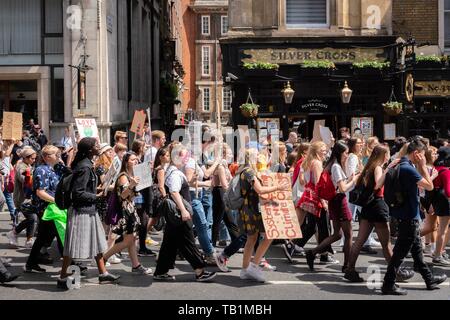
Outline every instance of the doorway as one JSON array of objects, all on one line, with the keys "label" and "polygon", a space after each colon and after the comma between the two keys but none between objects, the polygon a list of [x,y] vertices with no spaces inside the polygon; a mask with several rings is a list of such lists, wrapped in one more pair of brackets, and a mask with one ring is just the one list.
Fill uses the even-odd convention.
[{"label": "doorway", "polygon": [[36,124],[38,121],[38,105],[37,80],[7,80],[3,81],[0,81],[0,112],[2,113],[5,111],[23,113],[23,123],[26,123],[30,119],[34,119]]}]

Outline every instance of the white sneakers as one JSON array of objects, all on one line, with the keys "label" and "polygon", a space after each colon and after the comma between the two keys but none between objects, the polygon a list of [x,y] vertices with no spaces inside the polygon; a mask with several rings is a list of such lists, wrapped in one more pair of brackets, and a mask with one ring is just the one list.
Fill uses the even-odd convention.
[{"label": "white sneakers", "polygon": [[123,261],[119,258],[118,258],[115,254],[111,256],[108,260],[109,263],[112,264],[119,264]]},{"label": "white sneakers", "polygon": [[253,263],[251,262],[248,267],[247,269],[242,269],[240,274],[240,278],[244,280],[254,280],[260,282],[264,282],[266,281],[261,268]]},{"label": "white sneakers", "polygon": [[26,240],[25,244],[25,248],[32,248],[34,243],[34,238],[30,238],[32,239]]},{"label": "white sneakers", "polygon": [[158,246],[159,244],[160,243],[154,240],[150,237],[147,237],[145,243],[149,246]]},{"label": "white sneakers", "polygon": [[17,235],[14,230],[11,230],[11,231],[7,233],[7,237],[9,241],[9,244],[12,246],[18,247],[18,242]]}]

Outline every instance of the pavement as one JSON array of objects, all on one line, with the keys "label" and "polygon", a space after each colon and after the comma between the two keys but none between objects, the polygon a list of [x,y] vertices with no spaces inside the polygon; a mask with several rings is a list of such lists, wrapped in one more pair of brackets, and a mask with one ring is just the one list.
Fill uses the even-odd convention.
[{"label": "pavement", "polygon": [[[0,300],[113,300],[117,299],[136,300],[310,300],[391,300],[395,299],[406,300],[416,299],[425,300],[448,300],[450,296],[450,281],[443,283],[438,290],[427,291],[420,275],[416,275],[407,283],[401,283],[400,286],[408,290],[408,295],[403,297],[382,296],[379,289],[387,266],[379,247],[376,255],[361,254],[357,262],[357,269],[362,277],[370,280],[364,283],[352,284],[343,279],[341,271],[342,265],[320,265],[316,259],[316,272],[310,272],[303,257],[296,258],[293,264],[288,263],[280,245],[272,245],[265,257],[269,262],[277,267],[277,271],[264,271],[267,282],[263,284],[239,279],[243,253],[238,253],[229,260],[230,273],[223,273],[214,267],[208,267],[212,271],[219,271],[212,283],[201,283],[195,282],[193,270],[186,261],[176,261],[176,268],[170,272],[177,277],[175,282],[157,282],[150,276],[132,274],[130,261],[124,252],[125,261],[107,268],[111,272],[121,276],[119,284],[98,285],[96,265],[89,261],[83,262],[89,269],[86,277],[82,277],[80,289],[65,291],[56,288],[56,281],[61,265],[55,242],[49,252],[56,262],[51,266],[40,265],[48,271],[43,274],[22,272],[30,250],[23,247],[17,249],[11,248],[5,234],[12,229],[8,213],[0,213],[0,256],[12,258],[12,265],[9,269],[14,273],[21,273],[21,277],[12,283],[0,285]],[[140,257],[141,264],[154,270],[156,264],[155,257]],[[442,267],[433,267],[434,273],[444,273],[450,276],[450,268]],[[333,246],[336,251],[335,258],[342,262],[343,258],[342,248]],[[25,240],[23,232],[19,238],[19,245],[24,245]],[[412,259],[406,259],[406,266],[412,268]],[[162,234],[150,236],[160,242]],[[311,247],[315,244],[312,238],[307,247]],[[149,247],[157,252],[160,246]],[[427,256],[425,260],[431,264],[431,258]]]}]

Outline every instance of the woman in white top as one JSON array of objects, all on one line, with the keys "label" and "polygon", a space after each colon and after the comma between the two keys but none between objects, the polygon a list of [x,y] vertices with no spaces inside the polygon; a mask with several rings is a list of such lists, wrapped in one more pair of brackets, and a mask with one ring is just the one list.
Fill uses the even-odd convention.
[{"label": "woman in white top", "polygon": [[352,227],[351,223],[352,217],[351,213],[348,207],[348,202],[345,193],[351,190],[355,185],[359,175],[353,175],[347,178],[344,171],[345,165],[348,159],[348,148],[346,144],[339,141],[334,145],[331,156],[326,165],[324,170],[327,170],[331,175],[331,179],[333,183],[336,193],[333,199],[329,201],[328,205],[330,218],[333,224],[333,234],[320,243],[316,248],[306,251],[306,258],[310,270],[314,270],[314,260],[316,254],[325,252],[327,247],[333,243],[341,239],[343,233],[345,238],[344,245],[344,265],[341,271],[345,272],[347,265],[352,243]]}]

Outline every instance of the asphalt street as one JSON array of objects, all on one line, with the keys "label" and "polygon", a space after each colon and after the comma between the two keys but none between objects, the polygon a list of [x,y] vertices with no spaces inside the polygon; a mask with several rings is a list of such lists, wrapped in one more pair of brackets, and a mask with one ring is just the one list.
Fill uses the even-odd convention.
[{"label": "asphalt street", "polygon": [[[55,286],[61,264],[56,248],[52,247],[49,254],[56,260],[52,266],[40,265],[48,271],[44,274],[32,273],[23,273],[23,268],[30,251],[23,247],[25,241],[24,234],[19,237],[19,249],[12,249],[5,235],[11,228],[9,214],[0,213],[0,256],[12,258],[11,272],[21,273],[21,277],[12,284],[0,285],[0,300],[6,299],[19,300],[27,299],[60,300],[82,299],[93,300],[135,299],[152,300],[164,299],[177,300],[319,300],[339,299],[350,300],[366,299],[370,300],[393,299],[448,300],[450,296],[449,280],[440,286],[439,290],[427,291],[420,275],[416,275],[407,283],[399,284],[408,290],[408,296],[402,297],[382,296],[378,288],[387,267],[379,247],[376,255],[361,254],[356,265],[362,277],[371,281],[357,284],[346,283],[341,272],[342,265],[320,265],[316,259],[316,272],[310,272],[303,257],[296,258],[293,264],[288,263],[280,245],[273,245],[266,256],[269,262],[277,267],[277,271],[265,271],[267,282],[262,284],[240,279],[239,276],[243,253],[238,253],[229,260],[230,273],[219,273],[212,283],[195,283],[193,270],[186,261],[176,261],[176,269],[170,272],[177,277],[175,282],[155,282],[151,276],[131,274],[130,261],[125,253],[123,263],[110,266],[110,271],[121,276],[119,284],[98,285],[97,270],[90,260],[83,263],[89,267],[87,276],[82,278],[80,290],[62,291]],[[156,262],[154,257],[140,257],[143,265],[154,269]],[[342,262],[343,258],[342,248],[335,246],[335,258]],[[434,272],[450,274],[449,268],[433,267]],[[407,259],[406,266],[412,268],[412,259]],[[152,235],[153,239],[160,241],[161,235]],[[159,251],[159,246],[151,247],[154,251]],[[427,256],[425,260],[431,264],[431,258]],[[313,240],[307,247],[314,245]],[[210,267],[211,271],[219,269]]]}]

